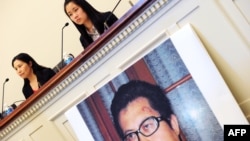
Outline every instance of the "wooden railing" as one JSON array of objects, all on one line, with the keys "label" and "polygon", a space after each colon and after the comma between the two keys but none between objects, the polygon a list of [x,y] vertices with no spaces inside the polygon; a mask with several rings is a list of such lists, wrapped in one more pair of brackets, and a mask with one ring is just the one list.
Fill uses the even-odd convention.
[{"label": "wooden railing", "polygon": [[1,120],[0,121],[0,132],[9,125],[12,121],[16,119],[42,97],[44,97],[49,91],[55,87],[69,75],[82,64],[87,60],[101,48],[114,37],[118,33],[132,21],[137,17],[148,7],[155,1],[151,0],[141,0],[135,5],[124,15],[104,33],[101,36],[101,37],[91,44],[90,43],[89,47],[82,52],[77,56],[74,59],[71,63],[64,67],[52,78],[45,84],[34,94],[25,101],[18,106],[12,113]]}]

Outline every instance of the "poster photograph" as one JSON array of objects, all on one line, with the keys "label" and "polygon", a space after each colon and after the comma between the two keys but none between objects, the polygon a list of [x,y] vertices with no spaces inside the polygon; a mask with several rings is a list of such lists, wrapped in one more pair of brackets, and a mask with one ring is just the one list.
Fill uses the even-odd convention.
[{"label": "poster photograph", "polygon": [[[188,24],[169,37],[160,42],[149,52],[103,86],[86,99],[74,106],[65,113],[75,132],[79,140],[85,140],[92,141],[121,140],[114,125],[112,113],[110,108],[115,94],[122,85],[134,80],[144,81],[150,84],[159,86],[163,91],[170,103],[174,113],[176,115],[179,129],[179,140],[196,141],[223,141],[223,126],[226,124],[248,124],[244,116],[223,79],[209,55],[190,24]],[[135,114],[135,119],[140,114]],[[160,130],[161,124],[160,127],[156,130]]]}]

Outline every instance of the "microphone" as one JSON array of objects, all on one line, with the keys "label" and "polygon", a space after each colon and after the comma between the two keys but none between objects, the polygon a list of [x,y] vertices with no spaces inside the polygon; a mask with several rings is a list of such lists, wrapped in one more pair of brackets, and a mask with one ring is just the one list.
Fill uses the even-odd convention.
[{"label": "microphone", "polygon": [[106,19],[105,18],[104,24],[104,28],[106,31],[109,27],[107,23],[107,22],[110,18],[111,16],[114,12],[117,7],[121,1],[121,0],[118,1],[118,2],[113,9]]},{"label": "microphone", "polygon": [[129,0],[129,4],[133,7],[134,5],[132,1],[130,0]]},{"label": "microphone", "polygon": [[68,22],[66,23],[65,24],[62,28],[62,37],[61,42],[62,40],[61,47],[61,67],[62,69],[64,64],[63,59],[63,32],[64,28],[68,26],[70,24]]},{"label": "microphone", "polygon": [[9,81],[9,78],[6,78],[3,84],[3,88],[2,97],[2,109],[1,114],[2,112],[2,119],[4,116],[3,112],[4,102],[4,93],[5,83]]}]

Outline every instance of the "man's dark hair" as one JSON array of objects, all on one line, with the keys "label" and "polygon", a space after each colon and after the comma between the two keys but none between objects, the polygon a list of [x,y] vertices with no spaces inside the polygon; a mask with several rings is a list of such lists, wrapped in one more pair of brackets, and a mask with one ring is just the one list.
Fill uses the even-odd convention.
[{"label": "man's dark hair", "polygon": [[170,103],[164,92],[161,88],[160,86],[151,84],[147,82],[139,80],[131,80],[131,81],[121,86],[115,94],[113,100],[112,99],[111,110],[114,124],[117,131],[121,138],[123,135],[123,133],[121,128],[119,124],[119,114],[121,110],[125,108],[128,104],[139,97],[143,97],[146,98],[149,102],[150,106],[155,110],[159,112],[160,116],[164,118],[165,119],[169,119],[173,111],[171,107]]}]

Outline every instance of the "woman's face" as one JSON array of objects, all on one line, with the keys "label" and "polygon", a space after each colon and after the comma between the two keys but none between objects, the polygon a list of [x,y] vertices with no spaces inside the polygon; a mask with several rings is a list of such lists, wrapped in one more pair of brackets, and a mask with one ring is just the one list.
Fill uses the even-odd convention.
[{"label": "woman's face", "polygon": [[16,71],[16,72],[20,77],[24,79],[29,77],[33,72],[33,70],[31,66],[32,66],[32,63],[29,63],[29,64],[23,61],[19,60],[15,60],[13,63],[13,66]]},{"label": "woman's face", "polygon": [[79,25],[83,25],[85,24],[87,20],[89,20],[87,15],[85,11],[79,6],[73,2],[69,2],[66,6],[65,8],[67,13],[67,14],[73,22]]}]

